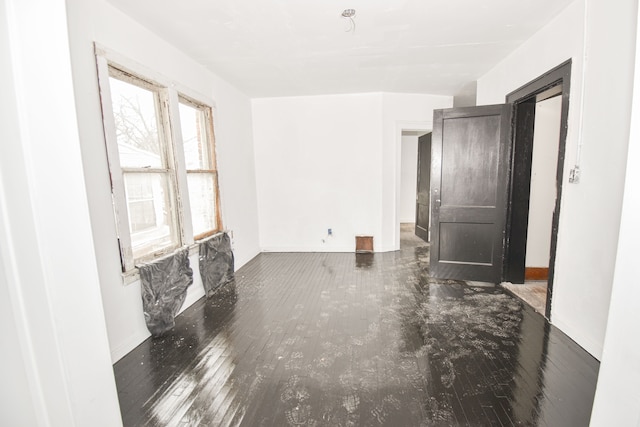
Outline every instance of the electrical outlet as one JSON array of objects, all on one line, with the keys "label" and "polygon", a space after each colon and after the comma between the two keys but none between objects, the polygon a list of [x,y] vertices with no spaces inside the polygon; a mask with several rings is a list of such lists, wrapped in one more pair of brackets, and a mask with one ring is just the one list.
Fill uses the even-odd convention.
[{"label": "electrical outlet", "polygon": [[332,236],[332,229],[330,228],[328,228],[327,233],[328,236]]}]

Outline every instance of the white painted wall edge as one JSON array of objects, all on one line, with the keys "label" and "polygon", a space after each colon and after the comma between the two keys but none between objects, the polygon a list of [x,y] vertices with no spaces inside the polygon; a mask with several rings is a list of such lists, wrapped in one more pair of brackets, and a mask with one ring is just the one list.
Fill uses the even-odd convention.
[{"label": "white painted wall edge", "polygon": [[37,399],[38,424],[46,426],[121,426],[116,387],[110,360],[108,342],[90,221],[73,87],[65,0],[8,0],[0,4],[5,16],[9,37],[10,61],[3,63],[3,71],[14,77],[13,94],[19,130],[12,138],[0,144],[2,173],[13,170],[12,185],[4,195],[12,197],[6,207],[12,218],[9,227],[10,232],[21,237],[11,241],[12,267],[18,281],[12,283],[25,298],[23,304],[13,306],[21,315],[30,347],[25,353],[29,357],[27,370],[32,372],[37,380],[30,385],[32,395]]},{"label": "white painted wall edge", "polygon": [[[609,312],[599,373],[591,418],[591,426],[640,426],[640,391],[638,387],[640,380],[640,342],[633,333],[640,322],[640,290],[637,285],[637,243],[640,236],[640,226],[638,219],[640,212],[640,190],[637,185],[640,180],[640,173],[636,165],[640,157],[640,29],[636,26],[635,67],[631,122],[620,230]],[[640,22],[640,9],[635,15]]]}]

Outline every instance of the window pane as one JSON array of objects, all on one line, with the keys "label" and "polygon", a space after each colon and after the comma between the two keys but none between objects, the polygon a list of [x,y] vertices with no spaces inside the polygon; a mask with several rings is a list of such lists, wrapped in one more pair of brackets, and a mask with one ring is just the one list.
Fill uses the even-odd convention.
[{"label": "window pane", "polygon": [[215,175],[211,173],[191,173],[187,175],[188,181],[189,194],[194,236],[217,229],[215,202]]},{"label": "window pane", "polygon": [[163,167],[162,152],[158,131],[158,113],[156,105],[156,97],[154,92],[112,77],[109,79],[111,90],[112,102],[121,167]]},{"label": "window pane", "polygon": [[174,215],[171,207],[168,180],[168,174],[156,173],[125,173],[124,178],[133,253],[135,259],[139,258],[171,246],[177,245],[177,239],[174,224]]},{"label": "window pane", "polygon": [[210,144],[207,131],[207,117],[204,111],[180,102],[179,108],[180,114],[180,119],[185,157],[186,166],[187,170],[212,169],[211,165],[212,161],[210,150]]}]

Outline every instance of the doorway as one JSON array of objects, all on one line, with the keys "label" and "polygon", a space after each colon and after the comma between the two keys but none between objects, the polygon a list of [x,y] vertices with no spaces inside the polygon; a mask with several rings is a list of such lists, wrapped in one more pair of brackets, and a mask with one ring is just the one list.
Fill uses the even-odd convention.
[{"label": "doorway", "polygon": [[553,206],[550,230],[543,232],[548,234],[547,263],[548,280],[544,313],[550,319],[564,163],[570,88],[571,61],[567,61],[540,77],[507,95],[506,104],[436,110],[434,114],[432,145],[432,172],[431,193],[430,274],[436,278],[520,284],[525,284],[526,260],[530,213],[534,134],[537,104],[559,96],[560,111],[557,152],[555,164],[555,200],[550,201]]},{"label": "doorway", "polygon": [[552,220],[557,196],[556,181],[556,172],[560,133],[561,105],[561,96],[559,94],[550,98],[535,102],[534,131],[532,153],[532,159],[525,263],[524,283],[514,284],[506,283],[502,285],[533,307],[535,311],[545,315],[551,240]]},{"label": "doorway", "polygon": [[430,193],[431,157],[431,142],[432,138],[431,133],[418,137],[417,176],[415,210],[415,235],[419,237],[426,242],[429,242],[430,210],[431,206]]},{"label": "doorway", "polygon": [[[420,140],[424,141],[425,135],[429,134],[431,130],[400,129],[400,161],[397,212],[399,240],[399,249],[404,249],[417,247],[427,245],[427,241],[420,238],[415,234],[418,209],[417,198],[420,163]],[[428,164],[426,174],[430,174],[430,158]],[[427,187],[427,196],[429,191]],[[427,202],[427,211],[429,207]]]},{"label": "doorway", "polygon": [[568,61],[506,96],[506,102],[514,104],[514,120],[509,213],[507,217],[507,250],[504,275],[505,281],[513,283],[512,290],[516,294],[520,291],[527,292],[527,276],[531,279],[538,273],[539,286],[533,285],[532,291],[539,292],[541,284],[546,278],[546,291],[543,314],[550,319],[553,288],[553,276],[555,263],[566,139],[567,134],[571,62]]}]

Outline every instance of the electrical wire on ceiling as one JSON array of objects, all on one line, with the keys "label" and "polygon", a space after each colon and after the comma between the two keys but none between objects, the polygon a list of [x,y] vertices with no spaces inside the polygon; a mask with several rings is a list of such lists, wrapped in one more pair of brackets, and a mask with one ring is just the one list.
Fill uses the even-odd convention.
[{"label": "electrical wire on ceiling", "polygon": [[342,12],[341,16],[346,20],[348,25],[345,31],[346,32],[354,32],[355,34],[356,24],[354,18],[356,13],[355,9],[346,9]]}]

